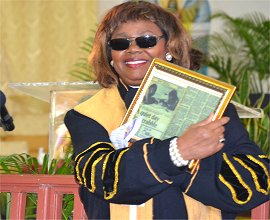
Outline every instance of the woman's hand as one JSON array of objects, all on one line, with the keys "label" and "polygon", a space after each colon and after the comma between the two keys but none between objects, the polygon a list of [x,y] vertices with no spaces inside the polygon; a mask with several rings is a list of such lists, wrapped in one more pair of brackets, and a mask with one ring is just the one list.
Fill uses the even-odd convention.
[{"label": "woman's hand", "polygon": [[224,125],[229,122],[229,117],[223,117],[220,119],[212,121],[213,116],[212,112],[209,117],[206,119],[189,127],[177,140],[178,149],[182,156],[184,160],[201,159],[205,158],[214,154],[220,150],[225,144],[219,141],[224,137],[224,132],[225,130]]}]

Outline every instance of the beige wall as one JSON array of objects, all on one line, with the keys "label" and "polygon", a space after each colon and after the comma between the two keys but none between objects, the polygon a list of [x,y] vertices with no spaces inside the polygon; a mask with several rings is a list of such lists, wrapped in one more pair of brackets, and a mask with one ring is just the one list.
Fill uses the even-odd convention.
[{"label": "beige wall", "polygon": [[81,55],[82,51],[79,48],[84,40],[91,34],[91,29],[95,29],[96,25],[96,0],[0,0],[1,15],[0,20],[0,67],[0,88],[5,94],[7,98],[6,106],[9,112],[13,117],[15,126],[15,130],[10,132],[4,132],[1,128],[0,135],[1,139],[0,146],[0,154],[15,148],[17,152],[27,151],[30,153],[36,153],[37,148],[41,146],[46,149],[48,144],[49,112],[50,108],[49,103],[44,102],[18,92],[8,87],[8,83],[27,82],[46,82],[77,81],[67,73],[72,69],[74,64]]}]

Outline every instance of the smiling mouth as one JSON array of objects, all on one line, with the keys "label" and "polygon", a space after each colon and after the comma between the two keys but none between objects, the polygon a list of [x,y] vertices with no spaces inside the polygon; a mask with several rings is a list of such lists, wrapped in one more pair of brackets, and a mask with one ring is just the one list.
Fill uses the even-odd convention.
[{"label": "smiling mouth", "polygon": [[143,64],[147,62],[146,60],[136,60],[132,61],[126,61],[125,64],[130,65],[136,65]]}]

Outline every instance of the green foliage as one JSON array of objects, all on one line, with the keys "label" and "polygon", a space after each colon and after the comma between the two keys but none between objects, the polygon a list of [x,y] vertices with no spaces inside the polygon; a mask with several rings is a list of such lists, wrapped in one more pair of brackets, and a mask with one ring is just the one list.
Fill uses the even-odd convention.
[{"label": "green foliage", "polygon": [[64,194],[63,201],[63,206],[62,219],[69,220],[67,219],[71,219],[72,213],[73,215],[74,203],[74,195],[72,194],[66,194],[65,196]]},{"label": "green foliage", "polygon": [[[222,33],[215,33],[201,39],[198,39],[195,45],[199,45],[205,38],[209,39],[209,53],[207,58],[205,64],[209,69],[213,69],[218,75],[218,79],[237,86],[237,90],[233,100],[242,104],[255,108],[262,108],[262,103],[265,96],[264,92],[265,88],[269,94],[270,86],[270,38],[270,20],[260,13],[255,13],[249,14],[242,18],[234,18],[225,13],[221,12],[212,16],[212,19],[219,19],[223,22],[222,29],[223,29]],[[263,110],[265,112],[263,117],[258,119],[254,118],[248,118],[242,119],[243,123],[248,131],[252,140],[259,145],[266,155],[267,154],[270,158],[269,141],[269,132],[270,120],[269,116],[270,108],[270,102]],[[250,97],[251,93],[261,93],[261,96],[255,105],[251,106]]]},{"label": "green foliage", "polygon": [[0,173],[5,173],[9,174],[13,173],[24,174],[72,174],[73,170],[73,164],[71,156],[71,154],[66,157],[67,158],[61,159],[53,159],[49,160],[49,155],[47,154],[44,155],[42,164],[40,165],[37,158],[27,154],[11,154],[13,155],[4,156],[0,156]]},{"label": "green foliage", "polygon": [[74,64],[74,68],[68,73],[73,76],[77,79],[84,81],[93,81],[94,77],[92,69],[88,62],[88,57],[92,49],[93,45],[95,30],[91,30],[91,34],[86,40],[82,42],[82,46],[80,48],[82,52],[82,57],[78,59],[78,61]]},{"label": "green foliage", "polygon": [[[217,72],[221,80],[231,83],[237,86],[242,83],[242,73],[249,72],[251,80],[250,85],[251,92],[258,93],[265,91],[269,91],[270,87],[270,42],[269,38],[270,34],[270,22],[268,18],[259,13],[255,13],[249,14],[242,18],[234,18],[225,13],[221,12],[212,16],[212,20],[219,19],[222,21],[222,33],[216,33],[210,36],[209,53],[210,53],[207,65]],[[263,89],[263,80],[265,84]]]},{"label": "green foliage", "polygon": [[[45,154],[43,158],[42,164],[39,164],[37,158],[27,154],[14,154],[7,156],[0,156],[0,174],[10,174],[14,173],[21,174],[35,174],[66,175],[73,174],[73,169],[74,167],[72,159],[72,152],[68,151],[64,159],[50,159],[48,154]],[[35,219],[36,215],[37,199],[37,193],[28,193],[26,200],[26,206],[25,219]],[[66,194],[68,195],[64,195],[63,200],[62,219],[71,219],[74,203],[74,195],[70,195]],[[1,193],[0,197],[1,217],[5,216],[8,220],[9,215],[10,203],[10,193]]]},{"label": "green foliage", "polygon": [[25,211],[25,219],[35,219],[36,215],[37,201],[38,197],[37,199],[37,194],[35,193],[29,193],[27,194],[26,203],[26,207],[27,207]]},{"label": "green foliage", "polygon": [[1,210],[0,208],[1,219],[9,219],[10,207],[10,203],[9,203],[11,195],[9,194],[11,193],[0,193],[0,206]]},{"label": "green foliage", "polygon": [[[270,119],[269,115],[270,109],[270,103],[269,103],[263,108],[264,114],[265,115],[261,118],[243,118],[242,121],[246,128],[249,133],[251,140],[253,140],[262,150],[270,159],[269,139],[270,127]],[[242,76],[241,83],[235,96],[233,97],[235,101],[241,103],[246,106],[251,106],[250,97],[249,98],[250,92],[250,78],[246,71]],[[265,97],[265,94],[262,94],[253,107],[256,108],[261,108],[262,106],[263,101]]]}]

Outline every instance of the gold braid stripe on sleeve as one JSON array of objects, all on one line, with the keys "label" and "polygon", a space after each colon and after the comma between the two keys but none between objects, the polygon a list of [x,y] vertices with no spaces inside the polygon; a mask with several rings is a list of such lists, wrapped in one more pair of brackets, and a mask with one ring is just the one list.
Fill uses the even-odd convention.
[{"label": "gold braid stripe on sleeve", "polygon": [[231,192],[233,200],[238,204],[245,204],[250,200],[252,195],[252,191],[249,186],[245,183],[241,176],[238,172],[234,166],[230,161],[227,156],[226,153],[223,153],[223,158],[225,162],[226,162],[233,173],[242,186],[247,190],[248,194],[248,196],[246,200],[241,200],[237,198],[237,194],[233,186],[227,181],[226,180],[223,176],[224,175],[219,174],[219,180],[227,186]]},{"label": "gold braid stripe on sleeve", "polygon": [[[261,187],[259,181],[258,182],[258,177],[255,171],[251,168],[243,161],[240,159],[236,157],[233,157],[234,159],[235,160],[251,173],[253,179],[256,187],[256,190],[266,195],[268,194],[269,187],[269,183],[268,185],[268,189],[266,190]],[[268,184],[269,182],[269,177],[268,173],[266,174],[268,177]]]},{"label": "gold braid stripe on sleeve", "polygon": [[[165,182],[169,184],[171,184],[174,182],[167,180],[161,180],[155,172],[151,166],[148,160],[148,154],[147,145],[150,143],[145,143],[143,146],[144,155],[144,159],[147,166],[149,170],[156,180],[161,183]],[[153,139],[151,139],[151,143],[153,143]]]},{"label": "gold braid stripe on sleeve", "polygon": [[[76,156],[74,162],[75,160],[75,173],[76,178],[80,185],[84,183],[83,178],[83,172],[82,174],[79,167],[81,162],[84,157],[85,154],[96,149],[98,149],[99,145],[106,145],[106,150],[110,151],[114,150],[114,148],[112,144],[108,142],[99,142],[95,143],[85,150]],[[83,169],[84,171],[85,169],[85,165]]]},{"label": "gold braid stripe on sleeve", "polygon": [[111,192],[104,192],[104,199],[108,200],[109,199],[113,198],[114,196],[117,192],[117,188],[119,177],[119,166],[121,159],[124,154],[125,153],[130,149],[128,148],[126,149],[121,151],[116,161],[115,168],[115,178],[113,186],[113,191]]}]

